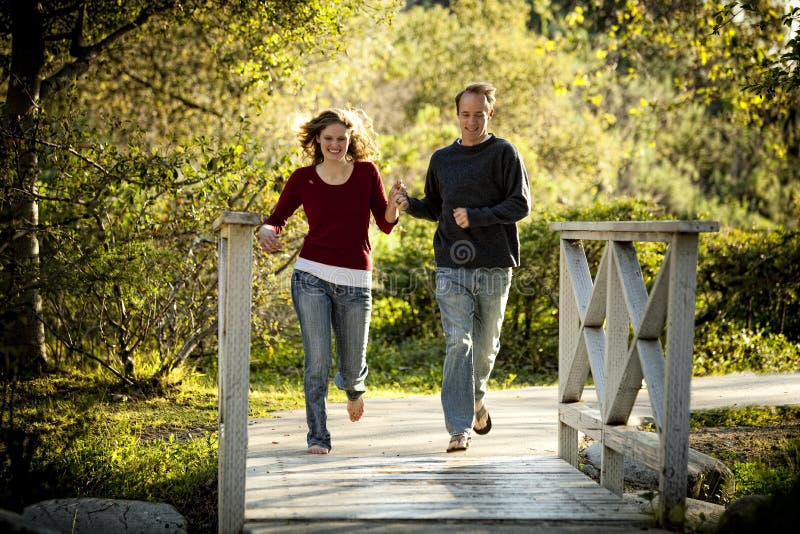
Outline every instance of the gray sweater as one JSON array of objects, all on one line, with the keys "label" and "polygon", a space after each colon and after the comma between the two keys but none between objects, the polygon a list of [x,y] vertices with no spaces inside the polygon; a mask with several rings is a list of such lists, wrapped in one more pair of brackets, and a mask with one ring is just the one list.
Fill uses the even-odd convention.
[{"label": "gray sweater", "polygon": [[[527,173],[519,153],[511,143],[492,134],[489,139],[476,146],[464,146],[457,142],[436,151],[431,157],[425,183],[425,199],[409,198],[408,215],[439,222],[433,241],[436,267],[468,268],[515,267],[519,265],[519,239],[516,224],[530,213],[530,194]],[[465,229],[457,226],[452,211],[459,207],[467,208],[469,227]]]}]

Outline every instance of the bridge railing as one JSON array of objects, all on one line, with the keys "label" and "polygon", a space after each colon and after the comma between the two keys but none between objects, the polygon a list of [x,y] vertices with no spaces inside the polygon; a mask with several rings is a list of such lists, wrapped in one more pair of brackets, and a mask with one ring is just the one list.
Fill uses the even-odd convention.
[{"label": "bridge railing", "polygon": [[[658,521],[665,525],[683,520],[687,490],[690,418],[690,383],[692,374],[698,233],[718,231],[718,223],[699,221],[653,221],[649,222],[564,222],[551,224],[551,229],[560,233],[559,318],[559,420],[558,443],[559,457],[578,467],[578,432],[583,433],[602,444],[600,484],[621,496],[624,488],[623,458],[628,455],[657,470],[659,474]],[[634,246],[634,242],[662,242],[667,244],[660,270],[648,292]],[[643,432],[627,424],[643,378],[649,395],[656,432]],[[593,279],[583,245],[583,241],[605,241],[605,246]],[[583,402],[582,395],[590,371],[597,395],[596,402]]]},{"label": "bridge railing", "polygon": [[245,518],[245,501],[247,442],[250,343],[251,339],[252,267],[253,259],[253,228],[261,223],[261,217],[256,213],[225,211],[213,224],[214,229],[219,232],[218,251],[218,398],[219,430],[218,453],[218,533],[231,534],[241,532]]}]

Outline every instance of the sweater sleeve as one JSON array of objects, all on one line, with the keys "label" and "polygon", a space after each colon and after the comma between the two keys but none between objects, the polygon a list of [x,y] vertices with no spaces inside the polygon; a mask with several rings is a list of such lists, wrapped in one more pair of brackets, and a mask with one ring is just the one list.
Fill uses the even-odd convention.
[{"label": "sweater sleeve", "polygon": [[388,206],[388,202],[387,198],[379,171],[375,165],[371,164],[372,177],[371,204],[371,210],[379,229],[386,234],[390,233],[397,223],[385,221],[385,213]]},{"label": "sweater sleeve", "polygon": [[416,218],[420,218],[436,222],[439,220],[442,209],[442,199],[434,169],[434,163],[432,159],[427,172],[424,191],[425,197],[421,199],[410,197],[408,198],[409,204],[407,211],[408,214]]},{"label": "sweater sleeve", "polygon": [[499,172],[506,195],[500,203],[490,206],[466,209],[470,227],[476,227],[487,226],[495,224],[513,224],[523,219],[530,213],[531,205],[530,193],[527,172],[523,161],[514,146],[510,145],[503,152],[500,158],[501,168]]},{"label": "sweater sleeve", "polygon": [[295,171],[290,177],[286,184],[272,213],[263,223],[273,226],[278,234],[282,232],[289,217],[295,212],[302,202],[300,191],[301,180],[298,171]]}]

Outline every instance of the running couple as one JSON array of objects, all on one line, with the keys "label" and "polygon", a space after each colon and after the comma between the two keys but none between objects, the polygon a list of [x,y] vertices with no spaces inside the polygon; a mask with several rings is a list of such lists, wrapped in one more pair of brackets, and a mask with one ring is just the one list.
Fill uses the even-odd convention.
[{"label": "running couple", "polygon": [[387,199],[377,167],[369,160],[377,153],[370,123],[365,115],[342,110],[327,110],[301,127],[300,142],[313,164],[296,170],[290,177],[272,214],[258,230],[258,241],[267,253],[281,248],[277,237],[294,211],[302,205],[308,220],[308,232],[292,273],[292,296],[302,333],[305,356],[304,380],[308,453],[327,454],[331,449],[331,438],[327,428],[326,398],[332,361],[331,330],[335,336],[338,365],[334,383],[347,394],[350,421],[358,421],[364,412],[363,396],[367,372],[366,351],[371,305],[371,248],[368,236],[369,218],[373,215],[379,229],[388,235],[397,224],[401,212],[438,223],[433,243],[436,268],[436,298],[440,308],[446,345],[441,398],[448,438],[447,452],[466,451],[470,445],[472,433],[487,434],[493,425],[485,399],[487,385],[500,344],[500,335],[514,267],[519,265],[519,241],[516,224],[530,213],[530,196],[526,168],[515,146],[487,131],[494,109],[496,88],[482,81],[468,85],[454,97],[462,137],[432,154],[426,176],[423,199],[410,197],[401,183],[393,184]]}]

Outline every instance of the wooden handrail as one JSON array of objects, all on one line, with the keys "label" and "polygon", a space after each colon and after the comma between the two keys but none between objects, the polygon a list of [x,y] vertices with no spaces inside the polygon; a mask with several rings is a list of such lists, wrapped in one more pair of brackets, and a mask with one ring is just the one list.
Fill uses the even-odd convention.
[{"label": "wooden handrail", "polygon": [[[698,233],[719,231],[718,223],[711,221],[611,221],[607,222],[560,222],[550,224],[551,229],[560,233],[559,318],[559,456],[578,467],[578,431],[598,440],[602,443],[601,485],[622,496],[624,485],[623,458],[629,455],[655,468],[660,474],[658,520],[664,527],[683,521],[687,490],[690,383],[692,370]],[[661,268],[649,292],[646,288],[634,245],[638,241],[668,243]],[[644,378],[647,385],[658,438],[632,429],[626,425]],[[586,240],[605,241],[606,245],[594,279],[591,275],[582,242]],[[599,411],[582,401],[582,393],[590,371],[594,380]]]},{"label": "wooden handrail", "polygon": [[253,228],[261,223],[261,217],[256,213],[225,211],[213,224],[213,228],[219,232],[218,255],[218,423],[219,429],[218,462],[218,532],[222,534],[240,533],[244,525],[249,377],[252,287]]}]

